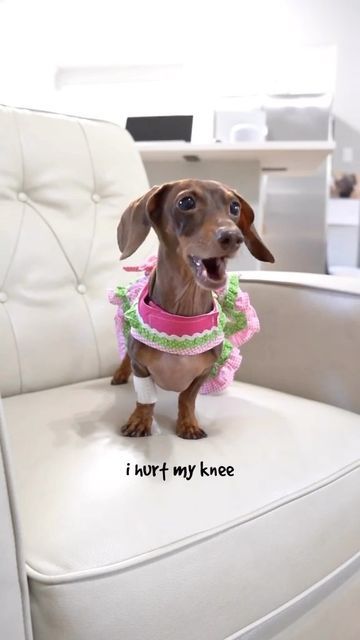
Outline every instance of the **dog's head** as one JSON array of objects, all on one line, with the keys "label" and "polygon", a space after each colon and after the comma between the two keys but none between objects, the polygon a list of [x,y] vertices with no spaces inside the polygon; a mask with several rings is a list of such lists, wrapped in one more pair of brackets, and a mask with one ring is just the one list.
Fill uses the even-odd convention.
[{"label": "dog's head", "polygon": [[154,228],[160,242],[168,251],[170,255],[175,252],[185,263],[199,285],[208,289],[217,289],[225,284],[227,259],[234,256],[243,242],[256,259],[266,262],[274,262],[274,258],[261,239],[254,226],[254,213],[251,207],[237,192],[222,184],[214,181],[190,180],[181,180],[153,188],[143,196],[130,204],[123,214],[118,227],[118,241],[122,259],[129,257],[141,244],[149,233],[150,227]]}]

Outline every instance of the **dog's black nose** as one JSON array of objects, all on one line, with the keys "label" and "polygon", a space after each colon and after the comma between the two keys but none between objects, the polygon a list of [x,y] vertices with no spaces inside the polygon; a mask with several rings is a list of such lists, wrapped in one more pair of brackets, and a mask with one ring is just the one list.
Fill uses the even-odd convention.
[{"label": "dog's black nose", "polygon": [[228,251],[234,251],[238,249],[240,245],[243,241],[243,237],[239,229],[219,228],[216,233],[216,238],[222,248]]}]

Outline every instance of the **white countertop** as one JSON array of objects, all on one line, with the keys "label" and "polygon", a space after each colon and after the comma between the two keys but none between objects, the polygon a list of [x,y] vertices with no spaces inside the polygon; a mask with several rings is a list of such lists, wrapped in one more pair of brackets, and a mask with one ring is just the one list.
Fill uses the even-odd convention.
[{"label": "white countertop", "polygon": [[299,174],[309,173],[315,170],[335,148],[335,143],[331,141],[284,141],[225,143],[211,143],[205,144],[165,141],[167,142],[137,142],[136,144],[144,162],[153,162],[186,161],[186,156],[192,156],[199,160],[224,160],[237,162],[258,161],[263,172],[279,172],[284,171]]}]

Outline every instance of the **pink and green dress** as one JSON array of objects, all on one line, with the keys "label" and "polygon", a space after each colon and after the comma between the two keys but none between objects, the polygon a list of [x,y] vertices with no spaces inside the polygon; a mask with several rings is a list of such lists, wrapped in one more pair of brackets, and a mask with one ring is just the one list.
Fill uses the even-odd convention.
[{"label": "pink and green dress", "polygon": [[148,298],[148,287],[150,274],[156,266],[156,258],[150,258],[145,264],[138,267],[128,267],[124,270],[131,271],[144,272],[143,276],[127,286],[120,286],[109,292],[109,301],[117,306],[115,321],[118,348],[121,359],[125,356],[127,349],[127,342],[129,335],[141,342],[158,350],[177,355],[195,355],[205,352],[222,343],[222,350],[208,377],[200,389],[200,393],[206,394],[219,392],[223,390],[233,381],[235,373],[241,364],[240,346],[247,342],[259,329],[259,321],[256,313],[250,302],[248,294],[240,290],[239,277],[236,273],[228,274],[226,286],[213,293],[214,307],[209,313],[196,316],[179,316],[168,313]]}]

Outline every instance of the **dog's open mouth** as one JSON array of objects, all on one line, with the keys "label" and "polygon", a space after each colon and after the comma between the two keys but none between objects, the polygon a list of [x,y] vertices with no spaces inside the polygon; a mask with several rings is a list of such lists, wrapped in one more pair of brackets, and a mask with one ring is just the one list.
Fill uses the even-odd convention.
[{"label": "dog's open mouth", "polygon": [[194,272],[195,277],[198,283],[205,288],[216,289],[224,286],[226,279],[226,257],[200,258],[201,257],[191,255],[189,258],[189,262]]}]

